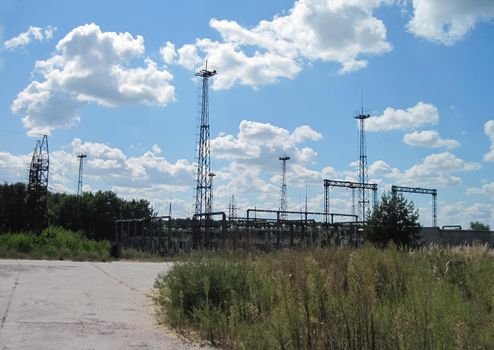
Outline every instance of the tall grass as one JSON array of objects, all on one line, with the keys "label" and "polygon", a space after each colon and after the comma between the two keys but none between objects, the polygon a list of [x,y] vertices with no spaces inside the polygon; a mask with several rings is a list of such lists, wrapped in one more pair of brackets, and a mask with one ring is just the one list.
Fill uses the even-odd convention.
[{"label": "tall grass", "polygon": [[158,314],[162,321],[180,330],[191,331],[212,342],[227,348],[254,349],[494,349],[494,253],[486,247],[480,246],[457,248],[430,248],[414,251],[404,251],[391,247],[381,250],[368,246],[355,250],[340,248],[319,249],[308,251],[285,251],[262,256],[222,257],[209,257],[176,263],[169,273],[160,275],[155,283]]},{"label": "tall grass", "polygon": [[9,233],[0,235],[0,257],[9,258],[35,258],[58,259],[87,260],[109,260],[109,255],[110,243],[107,241],[97,241],[89,239],[82,234],[66,230],[59,227],[51,227],[46,229],[39,235],[28,233]]}]

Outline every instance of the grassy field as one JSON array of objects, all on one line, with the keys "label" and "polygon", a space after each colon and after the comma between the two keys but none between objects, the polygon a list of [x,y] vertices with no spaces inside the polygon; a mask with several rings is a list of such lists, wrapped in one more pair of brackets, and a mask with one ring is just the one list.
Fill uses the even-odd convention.
[{"label": "grassy field", "polygon": [[391,247],[382,250],[369,246],[358,249],[334,248],[305,251],[286,251],[260,256],[224,254],[220,257],[211,254],[176,263],[168,274],[160,275],[155,282],[157,314],[161,321],[188,335],[206,339],[224,348],[252,349],[494,349],[494,252],[483,246],[452,248],[429,248],[412,251],[405,251]]},{"label": "grassy field", "polygon": [[60,259],[83,260],[109,260],[110,242],[106,241],[97,241],[88,239],[84,235],[70,231],[57,227],[51,227],[46,229],[39,235],[28,233],[14,233],[0,234],[0,258],[7,258],[42,259]]}]

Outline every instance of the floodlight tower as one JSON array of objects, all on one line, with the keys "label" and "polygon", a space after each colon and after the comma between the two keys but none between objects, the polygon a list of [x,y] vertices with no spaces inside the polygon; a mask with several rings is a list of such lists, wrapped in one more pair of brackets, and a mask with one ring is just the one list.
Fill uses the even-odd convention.
[{"label": "floodlight tower", "polygon": [[79,158],[79,169],[78,180],[77,197],[83,196],[82,195],[82,189],[83,181],[82,183],[83,167],[83,159],[87,157],[87,155],[85,154],[80,154],[76,157]]},{"label": "floodlight tower", "polygon": [[48,224],[48,188],[49,166],[49,158],[48,139],[45,134],[42,139],[37,141],[33,154],[29,172],[29,180],[27,190],[27,204],[30,215],[30,229],[39,234]]},{"label": "floodlight tower", "polygon": [[280,211],[283,213],[280,213],[280,217],[282,220],[286,220],[288,218],[288,214],[286,213],[288,205],[287,194],[286,172],[286,162],[291,158],[285,154],[284,155],[279,157],[279,160],[283,161],[282,162],[282,183],[281,187],[280,206]]},{"label": "floodlight tower", "polygon": [[209,89],[209,79],[217,74],[216,70],[208,70],[206,60],[206,66],[195,74],[196,76],[201,78],[202,86],[200,96],[200,115],[199,134],[197,164],[196,196],[195,209],[195,214],[202,214],[210,211],[211,206],[209,203],[211,200],[211,179],[209,175],[211,173],[210,168],[210,136],[209,113],[208,91]]},{"label": "floodlight tower", "polygon": [[207,204],[207,212],[210,213],[213,211],[213,179],[216,175],[215,173],[211,172],[208,175],[209,179],[210,189],[209,196]]},{"label": "floodlight tower", "polygon": [[[365,123],[366,119],[370,118],[370,114],[363,114],[363,107],[361,113],[354,118],[359,120],[359,182],[362,184],[366,184],[368,181],[367,156],[366,142]],[[363,185],[359,190],[359,216],[364,223],[366,220],[366,213],[367,205],[369,201],[367,190]]]}]

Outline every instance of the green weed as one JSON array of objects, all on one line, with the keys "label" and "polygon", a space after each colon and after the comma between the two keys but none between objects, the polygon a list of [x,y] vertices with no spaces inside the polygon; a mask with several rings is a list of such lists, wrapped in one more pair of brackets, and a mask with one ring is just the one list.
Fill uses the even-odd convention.
[{"label": "green weed", "polygon": [[69,231],[58,227],[51,227],[42,231],[41,235],[37,235],[30,233],[9,233],[0,235],[0,256],[6,258],[33,258],[85,260],[109,260],[109,255],[110,243],[107,241],[96,241],[88,239],[81,233]]},{"label": "green weed", "polygon": [[285,251],[256,256],[251,255],[214,257],[209,254],[201,258],[195,257],[185,262],[177,262],[167,274],[160,275],[156,281],[156,302],[160,319],[179,330],[191,330],[201,337],[226,348],[251,349],[279,348],[284,349],[494,349],[494,252],[487,247],[478,245],[473,247],[451,248],[430,247],[415,251],[407,251],[392,246],[381,250],[368,245],[355,250],[344,248],[332,248],[301,251]]}]

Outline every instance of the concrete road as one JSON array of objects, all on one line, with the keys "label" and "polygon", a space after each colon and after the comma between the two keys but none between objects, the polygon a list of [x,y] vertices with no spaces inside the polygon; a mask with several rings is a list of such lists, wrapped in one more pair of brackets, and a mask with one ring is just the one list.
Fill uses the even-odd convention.
[{"label": "concrete road", "polygon": [[157,274],[170,268],[167,263],[147,263],[125,262],[99,263],[62,261],[0,260],[0,349],[190,349],[198,347],[185,343],[155,323],[152,302],[148,296]]}]

